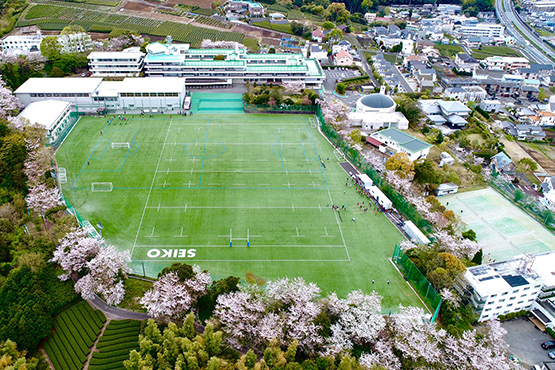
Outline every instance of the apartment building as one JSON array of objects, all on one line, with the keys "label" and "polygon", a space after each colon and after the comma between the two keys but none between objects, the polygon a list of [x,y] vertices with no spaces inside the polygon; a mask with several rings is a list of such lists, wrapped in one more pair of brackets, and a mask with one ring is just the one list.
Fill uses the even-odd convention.
[{"label": "apartment building", "polygon": [[116,77],[121,76],[138,76],[143,69],[144,63],[144,59],[146,54],[134,49],[128,49],[121,52],[92,52],[87,57],[89,61],[89,70],[93,76],[112,76]]}]

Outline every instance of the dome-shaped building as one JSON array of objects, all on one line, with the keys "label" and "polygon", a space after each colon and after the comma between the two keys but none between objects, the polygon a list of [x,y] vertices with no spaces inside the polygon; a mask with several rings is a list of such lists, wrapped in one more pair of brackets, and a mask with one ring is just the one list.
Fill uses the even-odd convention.
[{"label": "dome-shaped building", "polygon": [[368,113],[369,112],[379,112],[386,113],[395,112],[396,104],[394,100],[389,96],[379,93],[375,93],[364,96],[359,99],[356,104],[356,112]]},{"label": "dome-shaped building", "polygon": [[396,106],[395,101],[389,96],[382,93],[367,94],[358,99],[354,112],[350,113],[349,117],[351,125],[356,126],[360,126],[365,130],[376,130],[382,128],[391,128],[408,129],[408,121],[401,112],[395,112]]}]

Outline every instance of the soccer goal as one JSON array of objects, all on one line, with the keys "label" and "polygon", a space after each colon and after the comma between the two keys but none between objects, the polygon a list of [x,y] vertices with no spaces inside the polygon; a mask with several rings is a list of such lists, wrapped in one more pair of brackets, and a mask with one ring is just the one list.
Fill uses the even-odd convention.
[{"label": "soccer goal", "polygon": [[119,148],[125,148],[129,149],[130,147],[130,143],[128,142],[112,142],[111,145],[112,149]]},{"label": "soccer goal", "polygon": [[337,160],[343,160],[344,158],[344,156],[342,152],[337,148],[336,148],[333,153]]},{"label": "soccer goal", "polygon": [[67,169],[59,167],[61,168],[58,168],[58,177],[60,184],[64,184],[67,183],[67,175],[66,170]]},{"label": "soccer goal", "polygon": [[310,117],[309,120],[309,122],[311,126],[311,128],[316,128],[317,126],[316,119],[315,121],[314,117]]},{"label": "soccer goal", "polygon": [[91,185],[91,191],[94,192],[110,192],[113,190],[113,186],[111,182],[93,182]]}]

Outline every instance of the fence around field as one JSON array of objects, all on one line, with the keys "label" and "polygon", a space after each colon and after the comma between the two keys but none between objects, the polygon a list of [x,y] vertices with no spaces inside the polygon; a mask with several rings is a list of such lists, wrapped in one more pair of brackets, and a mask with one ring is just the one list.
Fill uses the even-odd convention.
[{"label": "fence around field", "polygon": [[[499,176],[495,176],[489,182],[489,184],[506,198],[544,226],[551,232],[555,234],[555,213],[539,203],[535,198],[527,194],[520,189],[515,187],[512,183]],[[520,199],[516,200],[517,191],[519,194]]]},{"label": "fence around field", "polygon": [[320,107],[316,106],[316,116],[319,121],[321,129],[324,134],[336,148],[343,152],[346,157],[360,172],[368,175],[372,180],[375,185],[379,187],[382,191],[390,200],[397,211],[407,219],[411,220],[418,228],[428,234],[433,232],[431,224],[420,215],[412,204],[411,204],[386,181],[382,179],[381,175],[370,165],[358,151],[350,146],[340,134],[329,124],[325,122]]},{"label": "fence around field", "polygon": [[434,313],[432,319],[432,323],[437,316],[442,302],[442,299],[440,295],[432,285],[425,277],[422,273],[410,259],[401,249],[398,243],[395,247],[392,260],[398,269],[400,270],[404,277],[418,293],[423,301],[432,309]]},{"label": "fence around field", "polygon": [[85,220],[71,204],[62,194],[62,200],[67,209],[67,212],[75,216],[78,222],[79,226],[86,230],[89,236],[93,238],[97,239],[101,238],[101,236],[88,220]]},{"label": "fence around field", "polygon": [[264,105],[250,104],[244,103],[244,111],[247,113],[289,113],[287,114],[296,113],[305,114],[309,113],[313,114],[316,113],[318,107],[313,105],[274,105],[276,106]]}]

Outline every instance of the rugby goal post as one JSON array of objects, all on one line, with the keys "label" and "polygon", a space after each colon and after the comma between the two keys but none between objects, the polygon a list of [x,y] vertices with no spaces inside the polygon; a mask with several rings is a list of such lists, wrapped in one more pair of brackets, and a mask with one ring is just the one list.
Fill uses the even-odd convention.
[{"label": "rugby goal post", "polygon": [[91,191],[94,192],[111,192],[113,189],[113,184],[110,182],[93,182],[91,185]]},{"label": "rugby goal post", "polygon": [[129,149],[130,147],[130,143],[128,142],[112,142],[111,145],[112,149],[121,148],[125,148]]},{"label": "rugby goal post", "polygon": [[60,184],[64,184],[67,183],[67,175],[66,170],[67,169],[59,167],[61,168],[58,168],[58,177]]}]

